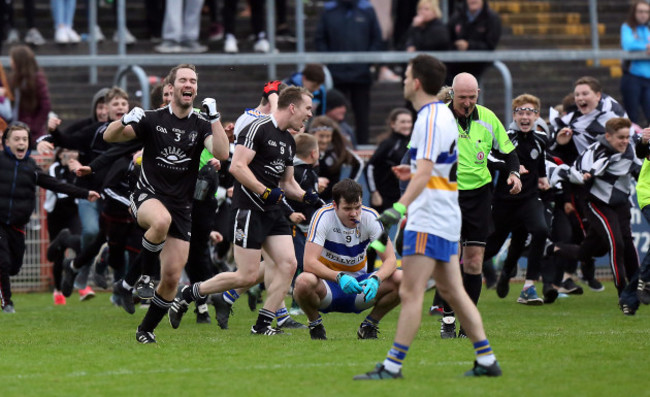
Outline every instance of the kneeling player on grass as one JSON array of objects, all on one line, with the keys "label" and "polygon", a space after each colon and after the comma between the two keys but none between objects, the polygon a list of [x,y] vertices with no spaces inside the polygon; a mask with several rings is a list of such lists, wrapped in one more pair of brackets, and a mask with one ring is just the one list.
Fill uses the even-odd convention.
[{"label": "kneeling player on grass", "polygon": [[387,242],[387,249],[379,255],[383,263],[379,270],[370,274],[366,272],[367,267],[366,250],[369,243],[379,237],[383,230],[381,223],[377,221],[378,214],[372,209],[362,205],[362,186],[350,179],[344,179],[333,186],[333,203],[318,210],[312,218],[307,237],[304,256],[304,272],[299,275],[295,283],[294,298],[308,317],[311,339],[326,339],[326,333],[319,312],[348,312],[359,313],[373,306],[373,309],[360,325],[357,334],[360,339],[377,339],[378,323],[388,312],[399,304],[398,290],[401,278],[401,270],[396,270],[396,259],[391,242]]}]

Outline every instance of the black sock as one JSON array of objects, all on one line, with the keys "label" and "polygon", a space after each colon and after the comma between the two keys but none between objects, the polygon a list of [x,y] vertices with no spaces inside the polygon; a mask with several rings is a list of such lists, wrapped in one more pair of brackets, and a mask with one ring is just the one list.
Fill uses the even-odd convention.
[{"label": "black sock", "polygon": [[130,264],[129,269],[127,273],[124,277],[124,281],[131,286],[135,285],[138,280],[142,274],[142,252],[135,257],[135,258],[132,264]]},{"label": "black sock", "polygon": [[197,304],[202,304],[199,302],[205,303],[207,300],[207,296],[208,295],[204,296],[199,293],[200,282],[193,284],[186,288],[183,288],[181,292],[182,298],[187,303],[193,302],[197,302]]},{"label": "black sock", "polygon": [[275,317],[275,313],[272,312],[263,308],[259,310],[259,312],[256,324],[255,323],[255,328],[258,329],[264,328],[271,325],[273,320]]},{"label": "black sock", "polygon": [[463,284],[469,296],[475,304],[477,304],[481,293],[482,285],[482,278],[481,274],[475,275],[471,274],[463,273]]},{"label": "black sock", "polygon": [[441,307],[443,306],[445,302],[444,301],[437,289],[436,288],[436,292],[435,292],[432,304],[432,306],[436,306]]},{"label": "black sock", "polygon": [[159,266],[159,259],[160,253],[164,245],[165,241],[158,243],[153,243],[149,241],[144,237],[142,239],[142,249],[141,253],[142,257],[142,274],[150,275],[154,274],[156,267]]},{"label": "black sock", "polygon": [[141,331],[149,332],[153,332],[157,326],[164,317],[172,303],[171,301],[167,301],[160,297],[157,292],[154,292],[154,295],[151,301],[151,304],[148,309],[142,322],[138,328]]}]

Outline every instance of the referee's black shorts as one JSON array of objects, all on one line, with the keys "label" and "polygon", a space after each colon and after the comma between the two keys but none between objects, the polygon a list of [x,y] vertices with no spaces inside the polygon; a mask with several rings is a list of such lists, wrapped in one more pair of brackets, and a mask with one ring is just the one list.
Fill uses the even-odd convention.
[{"label": "referee's black shorts", "polygon": [[485,246],[488,237],[493,230],[491,207],[493,192],[492,182],[487,184],[479,188],[471,190],[459,190],[459,204],[461,211],[462,218],[461,235],[461,241],[463,246]]},{"label": "referee's black shorts", "polygon": [[250,249],[261,249],[263,243],[268,236],[277,235],[292,235],[292,231],[289,222],[280,208],[264,212],[260,211],[245,209],[233,209],[232,213],[233,235],[233,242],[240,247]]}]

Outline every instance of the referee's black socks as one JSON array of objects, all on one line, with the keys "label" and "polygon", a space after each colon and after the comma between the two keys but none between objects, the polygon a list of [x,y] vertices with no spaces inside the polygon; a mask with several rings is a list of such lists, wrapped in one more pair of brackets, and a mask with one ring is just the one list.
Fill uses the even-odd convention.
[{"label": "referee's black socks", "polygon": [[482,276],[480,273],[475,275],[476,274],[471,274],[463,273],[463,284],[465,288],[467,293],[473,302],[477,304],[481,293],[482,285]]}]

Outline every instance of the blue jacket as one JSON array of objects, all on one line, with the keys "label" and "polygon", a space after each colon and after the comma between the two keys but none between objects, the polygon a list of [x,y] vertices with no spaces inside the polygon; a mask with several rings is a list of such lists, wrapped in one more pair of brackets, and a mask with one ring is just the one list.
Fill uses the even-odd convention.
[{"label": "blue jacket", "polygon": [[[647,51],[647,45],[650,44],[650,29],[646,26],[639,25],[634,30],[625,22],[621,27],[621,45],[623,50],[628,51]],[[630,62],[629,71],[630,74],[650,79],[650,61],[642,60],[635,60]]]},{"label": "blue jacket", "polygon": [[[366,0],[337,0],[326,3],[316,30],[315,39],[316,50],[322,52],[382,51],[383,47],[380,26],[372,5]],[[370,71],[370,64],[366,63],[358,64],[332,64],[328,66],[335,84],[344,83],[360,83],[371,84],[372,78]]]}]

